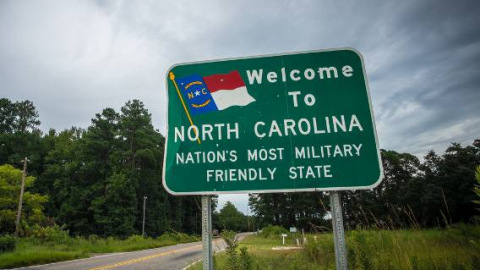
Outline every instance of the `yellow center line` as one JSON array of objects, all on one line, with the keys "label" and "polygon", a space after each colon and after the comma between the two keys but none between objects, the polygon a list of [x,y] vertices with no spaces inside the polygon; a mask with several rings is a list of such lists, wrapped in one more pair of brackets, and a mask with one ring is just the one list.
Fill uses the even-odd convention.
[{"label": "yellow center line", "polygon": [[185,251],[196,248],[201,247],[201,245],[196,245],[194,246],[193,246],[177,250],[168,251],[160,253],[135,259],[133,259],[113,264],[89,269],[90,270],[103,270],[110,269],[118,267],[132,264],[145,261],[151,259],[161,257],[167,255],[173,254]]}]

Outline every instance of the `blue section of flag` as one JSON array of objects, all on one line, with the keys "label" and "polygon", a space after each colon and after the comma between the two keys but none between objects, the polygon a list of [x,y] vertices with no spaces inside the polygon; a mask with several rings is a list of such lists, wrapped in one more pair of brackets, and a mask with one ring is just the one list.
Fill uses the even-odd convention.
[{"label": "blue section of flag", "polygon": [[193,115],[198,114],[207,113],[213,111],[218,111],[218,109],[211,94],[206,85],[202,77],[198,75],[193,75],[185,77],[176,79],[177,84],[181,90],[182,94],[191,114]]}]

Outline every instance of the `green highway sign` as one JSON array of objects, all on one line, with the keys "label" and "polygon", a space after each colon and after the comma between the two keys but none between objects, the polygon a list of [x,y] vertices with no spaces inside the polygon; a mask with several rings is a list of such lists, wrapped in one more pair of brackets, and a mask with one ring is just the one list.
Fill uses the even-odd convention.
[{"label": "green highway sign", "polygon": [[362,56],[352,48],[212,61],[174,65],[167,74],[168,118],[164,167],[163,185],[172,194],[202,195],[228,193],[290,192],[300,191],[370,189],[378,185],[383,175],[373,115]]}]

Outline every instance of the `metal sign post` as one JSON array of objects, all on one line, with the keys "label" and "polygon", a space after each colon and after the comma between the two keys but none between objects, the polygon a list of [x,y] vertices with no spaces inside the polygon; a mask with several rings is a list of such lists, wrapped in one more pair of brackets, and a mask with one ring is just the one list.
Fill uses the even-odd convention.
[{"label": "metal sign post", "polygon": [[203,257],[203,270],[213,270],[212,247],[212,228],[211,205],[211,196],[202,196],[202,235]]},{"label": "metal sign post", "polygon": [[331,206],[332,224],[333,229],[335,250],[336,262],[336,269],[343,270],[347,270],[348,268],[347,252],[346,248],[345,237],[343,222],[343,217],[341,205],[340,196],[337,192],[331,192],[330,199]]}]

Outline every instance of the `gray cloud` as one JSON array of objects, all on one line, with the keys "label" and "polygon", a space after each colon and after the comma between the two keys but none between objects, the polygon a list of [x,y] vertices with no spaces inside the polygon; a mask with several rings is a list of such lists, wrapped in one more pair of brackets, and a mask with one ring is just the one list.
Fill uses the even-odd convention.
[{"label": "gray cloud", "polygon": [[154,126],[165,131],[165,72],[175,63],[244,56],[341,47],[355,47],[364,55],[381,147],[423,155],[431,148],[441,152],[452,142],[470,143],[480,135],[480,27],[480,4],[474,0],[444,1],[299,1],[149,1],[0,1],[0,89],[2,96],[15,100],[31,99],[39,110],[44,131],[51,127],[61,130],[73,126],[87,127],[95,113],[107,107],[118,109],[129,99],[137,98],[144,101],[153,116]]},{"label": "gray cloud", "polygon": [[378,69],[371,77],[372,91],[382,90],[376,105],[377,118],[380,124],[379,132],[383,147],[420,154],[423,154],[430,149],[441,151],[451,142],[471,143],[480,133],[478,114],[480,107],[477,102],[480,97],[479,80],[480,30],[477,26],[479,22],[479,5],[471,1],[461,1],[454,5],[444,2],[424,2],[409,6],[401,16],[393,17],[389,32],[398,40],[395,51],[390,60],[386,59],[382,69]]}]

